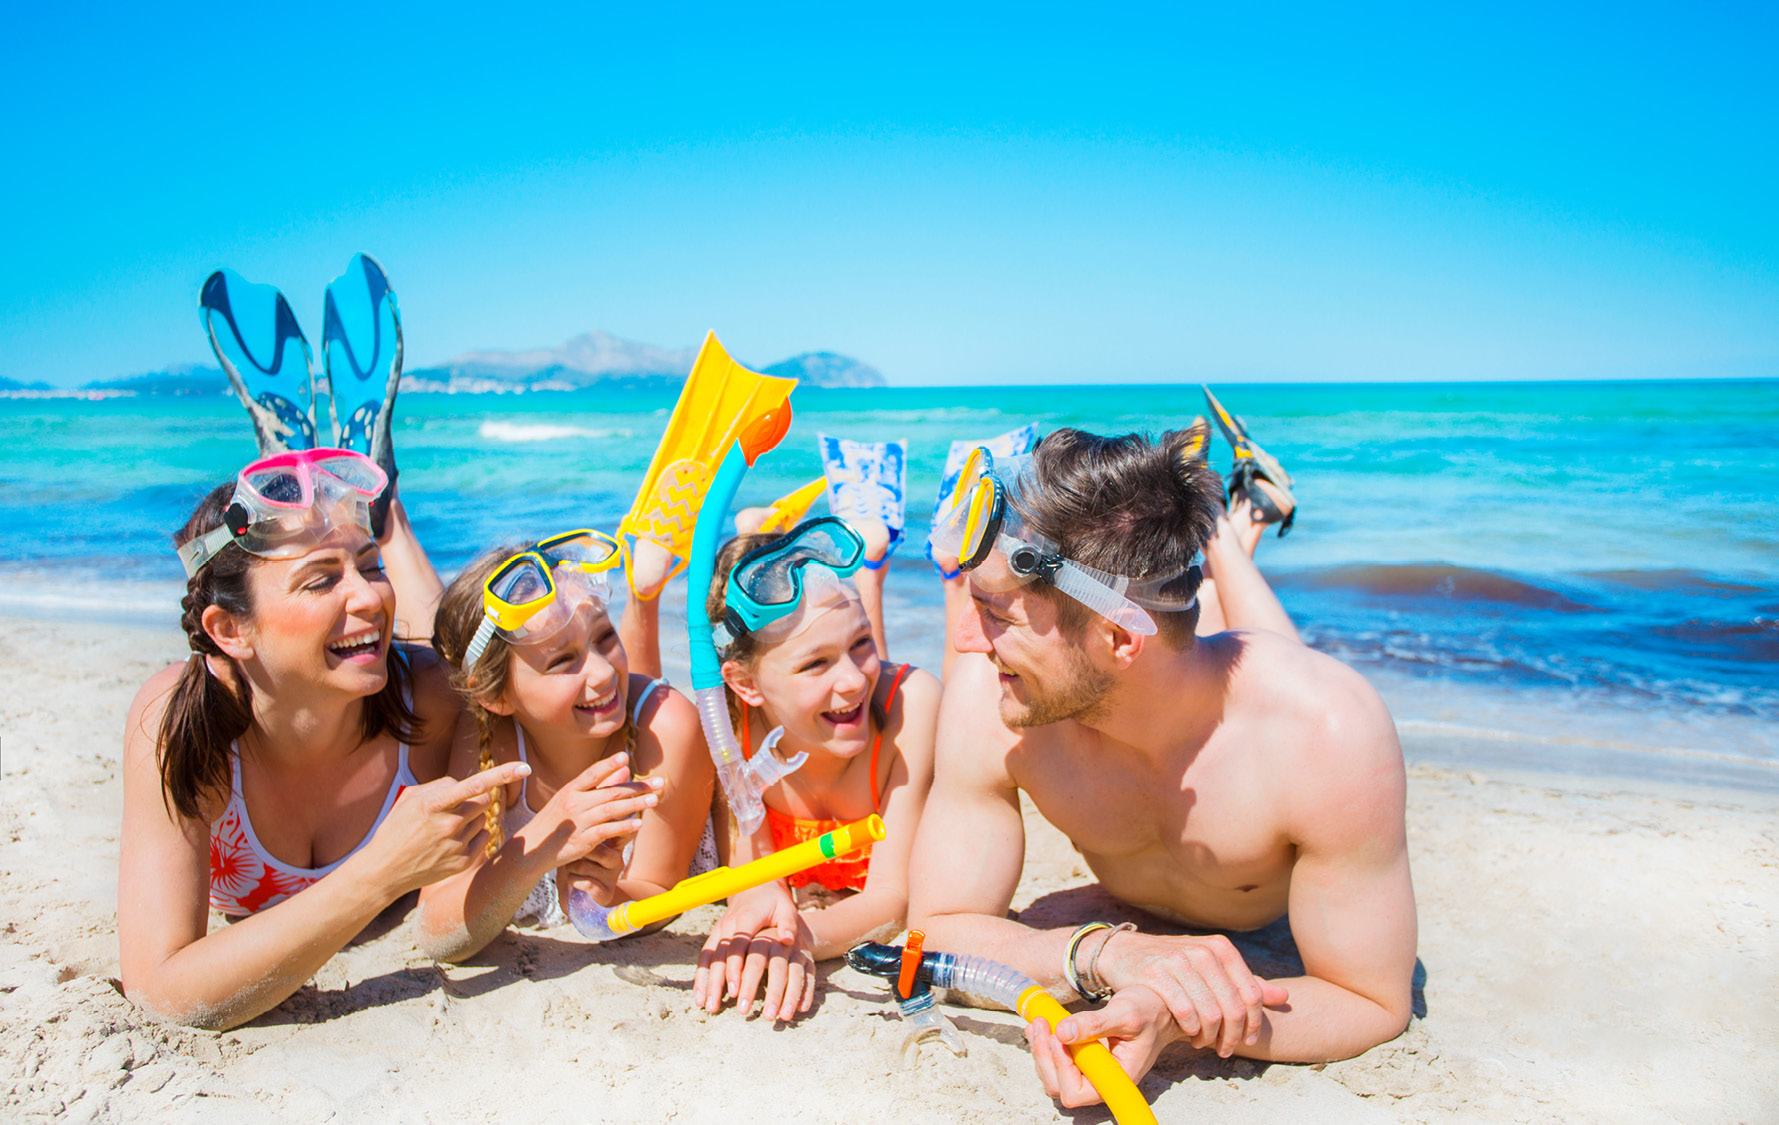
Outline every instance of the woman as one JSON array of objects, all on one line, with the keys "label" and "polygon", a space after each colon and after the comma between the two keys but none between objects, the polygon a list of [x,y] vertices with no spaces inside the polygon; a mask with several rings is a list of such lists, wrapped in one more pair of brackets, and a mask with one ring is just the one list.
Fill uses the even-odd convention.
[{"label": "woman", "polygon": [[[427,636],[440,585],[414,538],[399,501],[392,502],[382,544],[371,538],[369,508],[388,480],[370,459],[342,450],[309,450],[266,457],[208,495],[175,538],[189,577],[182,622],[193,656],[150,677],[133,702],[126,725],[119,900],[120,959],[125,993],[148,1012],[170,1021],[220,1030],[248,1020],[286,999],[387,906],[413,890],[463,869],[480,846],[488,790],[526,775],[526,766],[513,762],[460,782],[443,776],[461,706],[435,656],[397,642],[397,603],[417,607],[408,634]],[[211,907],[236,920],[209,933]]]}]

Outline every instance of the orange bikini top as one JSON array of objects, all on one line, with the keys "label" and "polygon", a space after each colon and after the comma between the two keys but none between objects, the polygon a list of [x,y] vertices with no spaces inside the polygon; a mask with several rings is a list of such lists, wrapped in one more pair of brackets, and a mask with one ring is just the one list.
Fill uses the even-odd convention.
[{"label": "orange bikini top", "polygon": [[[789,884],[795,889],[815,882],[832,891],[861,891],[865,886],[870,864],[871,848],[870,844],[851,856],[837,858],[789,877]],[[845,823],[837,820],[798,818],[767,805],[765,811],[775,850],[780,851],[799,843],[815,839]],[[873,809],[881,813],[881,800],[878,779],[882,732],[881,728],[873,742],[870,761],[870,789]],[[913,665],[903,664],[896,670],[884,709],[886,714],[893,704],[900,685]],[[742,703],[741,735],[744,757],[751,758],[752,752],[748,706]]]}]

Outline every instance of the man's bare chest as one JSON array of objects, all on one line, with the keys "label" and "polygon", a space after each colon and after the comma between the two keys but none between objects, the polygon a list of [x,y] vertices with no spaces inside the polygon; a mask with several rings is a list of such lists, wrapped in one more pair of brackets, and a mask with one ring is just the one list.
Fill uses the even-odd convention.
[{"label": "man's bare chest", "polygon": [[1276,804],[1256,778],[1222,769],[1184,770],[1162,779],[1151,773],[1088,766],[1076,755],[1059,755],[1021,771],[1019,781],[1041,813],[1070,839],[1107,891],[1133,905],[1188,924],[1243,929],[1264,925],[1283,914],[1295,852],[1279,827]]}]

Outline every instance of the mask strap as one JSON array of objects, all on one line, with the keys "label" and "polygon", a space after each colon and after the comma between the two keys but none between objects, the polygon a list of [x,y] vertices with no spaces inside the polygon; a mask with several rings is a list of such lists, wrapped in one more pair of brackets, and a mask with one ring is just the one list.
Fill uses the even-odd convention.
[{"label": "mask strap", "polygon": [[495,618],[485,612],[475,633],[465,651],[463,666],[465,671],[474,666],[493,637],[496,627]]}]

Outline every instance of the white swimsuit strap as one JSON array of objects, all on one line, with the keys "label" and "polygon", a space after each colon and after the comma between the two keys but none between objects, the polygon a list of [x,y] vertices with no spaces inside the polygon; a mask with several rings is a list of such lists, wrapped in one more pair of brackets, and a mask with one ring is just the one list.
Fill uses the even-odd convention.
[{"label": "white swimsuit strap", "polygon": [[230,741],[229,754],[231,769],[231,789],[230,804],[239,803],[242,820],[246,817],[244,801],[242,794],[242,777],[238,742]]},{"label": "white swimsuit strap", "polygon": [[409,767],[409,746],[405,743],[398,743],[398,768],[386,792],[385,799],[371,827],[346,855],[328,865],[310,868],[288,864],[271,855],[258,838],[245,804],[238,744],[233,741],[230,746],[232,791],[229,804],[237,806],[238,820],[247,843],[262,863],[271,868],[310,879],[318,879],[334,870],[369,842],[386,818],[403,787],[418,784]]},{"label": "white swimsuit strap", "polygon": [[633,706],[631,718],[632,723],[640,722],[640,713],[643,707],[652,696],[657,688],[665,684],[666,680],[662,678],[653,678],[639,694]]},{"label": "white swimsuit strap", "polygon": [[[525,740],[522,727],[515,718],[512,723],[516,738],[518,758],[521,763],[529,764],[527,754]],[[535,815],[529,803],[529,775],[521,781],[520,802],[523,806],[526,813],[530,815]]]}]

